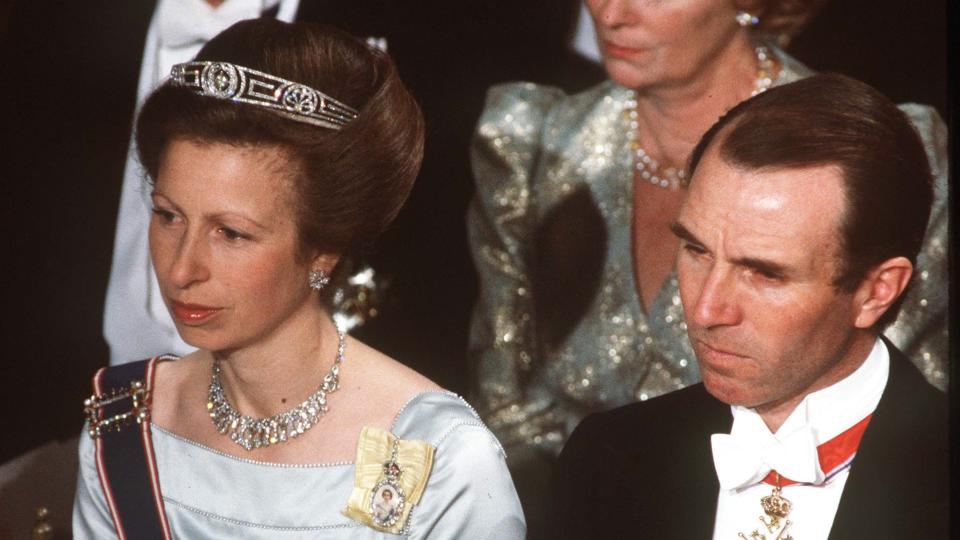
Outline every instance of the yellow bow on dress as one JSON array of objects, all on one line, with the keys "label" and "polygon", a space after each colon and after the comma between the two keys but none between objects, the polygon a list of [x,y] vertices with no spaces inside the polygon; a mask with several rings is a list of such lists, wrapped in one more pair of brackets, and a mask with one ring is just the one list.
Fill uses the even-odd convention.
[{"label": "yellow bow on dress", "polygon": [[[378,530],[395,534],[402,534],[406,526],[411,508],[420,501],[433,465],[434,447],[426,441],[397,439],[390,431],[372,427],[363,427],[357,446],[357,455],[355,463],[355,483],[343,514],[348,517]],[[404,502],[399,518],[392,526],[384,527],[374,521],[373,512],[373,499],[375,487],[387,478],[384,464],[395,460],[400,470],[399,478],[396,480],[403,492]],[[393,452],[396,444],[396,456],[394,460]]]}]

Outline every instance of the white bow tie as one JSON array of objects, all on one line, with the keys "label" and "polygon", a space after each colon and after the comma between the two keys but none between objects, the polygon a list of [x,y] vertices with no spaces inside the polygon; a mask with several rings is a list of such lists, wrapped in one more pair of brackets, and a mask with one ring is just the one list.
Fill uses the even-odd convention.
[{"label": "white bow tie", "polygon": [[158,22],[157,29],[160,46],[170,48],[176,48],[203,44],[233,24],[242,20],[260,17],[263,11],[278,4],[280,0],[227,0],[215,9],[203,0],[161,0],[156,16]]},{"label": "white bow tie", "polygon": [[752,485],[763,480],[772,469],[785,478],[802,483],[822,484],[825,477],[820,465],[815,437],[807,425],[795,431],[783,440],[778,440],[769,430],[757,414],[737,416],[731,434],[715,434],[711,436],[712,452],[719,482],[722,489],[731,490]]}]

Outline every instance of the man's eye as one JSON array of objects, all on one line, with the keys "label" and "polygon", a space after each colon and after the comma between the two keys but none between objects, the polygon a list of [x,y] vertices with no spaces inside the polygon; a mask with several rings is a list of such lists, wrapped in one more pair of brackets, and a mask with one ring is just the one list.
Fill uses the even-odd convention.
[{"label": "man's eye", "polygon": [[775,282],[780,282],[783,280],[783,276],[776,272],[765,270],[759,269],[755,269],[753,272],[755,275],[766,281]]}]

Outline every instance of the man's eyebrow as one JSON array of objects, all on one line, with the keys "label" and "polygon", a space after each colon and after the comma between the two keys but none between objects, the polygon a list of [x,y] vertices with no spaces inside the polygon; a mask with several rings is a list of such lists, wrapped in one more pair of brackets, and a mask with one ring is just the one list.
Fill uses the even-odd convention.
[{"label": "man's eyebrow", "polygon": [[[760,272],[763,274],[774,276],[786,276],[788,273],[788,268],[784,265],[767,259],[763,259],[755,257],[741,257],[730,261],[734,264]],[[692,245],[705,249],[703,243],[691,232],[684,226],[675,220],[669,226],[670,230],[680,239]]]},{"label": "man's eyebrow", "polygon": [[669,227],[673,234],[685,242],[703,247],[703,243],[691,232],[684,226],[677,221],[670,223]]},{"label": "man's eyebrow", "polygon": [[766,275],[782,277],[788,275],[788,268],[779,263],[765,259],[761,259],[753,257],[742,257],[730,261],[734,264],[754,270]]}]

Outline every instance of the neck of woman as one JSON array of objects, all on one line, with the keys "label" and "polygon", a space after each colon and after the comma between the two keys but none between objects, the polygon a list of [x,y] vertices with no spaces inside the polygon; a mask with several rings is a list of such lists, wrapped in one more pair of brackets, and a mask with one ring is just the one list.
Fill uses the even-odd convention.
[{"label": "neck of woman", "polygon": [[318,305],[306,306],[303,313],[291,317],[267,336],[250,345],[233,350],[211,352],[212,357],[220,363],[220,381],[233,408],[242,414],[258,418],[268,417],[297,406],[317,390],[336,359],[339,342],[337,329],[326,311]]},{"label": "neck of woman", "polygon": [[758,63],[754,44],[746,37],[741,37],[716,53],[704,67],[685,81],[635,90],[638,116],[637,143],[663,165],[682,168],[698,140],[721,116],[738,103],[749,98],[757,85]]}]

